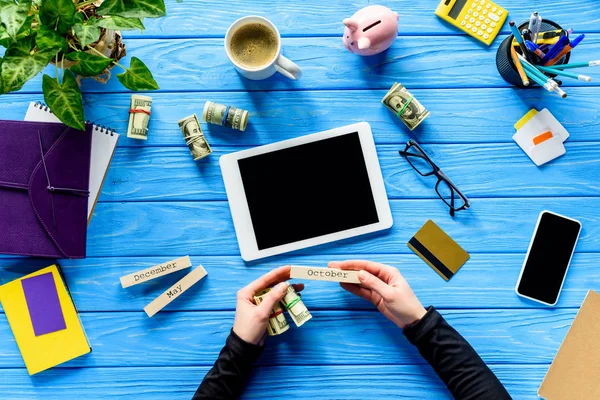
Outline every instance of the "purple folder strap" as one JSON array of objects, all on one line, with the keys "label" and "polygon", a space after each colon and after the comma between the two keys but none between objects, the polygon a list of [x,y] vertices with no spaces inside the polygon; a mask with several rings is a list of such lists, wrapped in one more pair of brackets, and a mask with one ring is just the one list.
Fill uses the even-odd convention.
[{"label": "purple folder strap", "polygon": [[86,254],[87,216],[92,131],[93,125],[86,125],[86,131],[77,131],[62,124],[15,121],[0,121],[0,253],[57,258],[84,258]]}]

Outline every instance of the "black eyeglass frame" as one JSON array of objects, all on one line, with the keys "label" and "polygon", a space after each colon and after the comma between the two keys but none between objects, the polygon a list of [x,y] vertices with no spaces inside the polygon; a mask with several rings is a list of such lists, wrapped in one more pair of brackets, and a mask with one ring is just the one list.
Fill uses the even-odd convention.
[{"label": "black eyeglass frame", "polygon": [[[399,151],[400,155],[407,159],[412,168],[419,174],[424,177],[433,175],[438,178],[435,188],[436,192],[438,195],[450,209],[451,216],[454,216],[456,211],[464,210],[470,208],[470,202],[466,197],[446,175],[441,170],[425,152],[415,140],[410,139],[407,143],[404,151]],[[411,162],[411,157],[418,157],[423,159],[431,166],[432,171],[427,173],[423,173]],[[445,199],[439,191],[439,186],[442,181],[447,184],[451,192],[451,196],[450,203]],[[464,203],[463,206],[456,208],[454,205],[455,193],[461,198]],[[409,152],[411,147],[417,148],[418,154]]]}]

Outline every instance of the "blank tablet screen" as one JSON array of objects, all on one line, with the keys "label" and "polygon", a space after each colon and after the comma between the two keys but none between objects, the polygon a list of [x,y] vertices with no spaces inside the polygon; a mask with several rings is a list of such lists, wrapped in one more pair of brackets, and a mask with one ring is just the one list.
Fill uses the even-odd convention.
[{"label": "blank tablet screen", "polygon": [[379,221],[358,132],[347,134],[238,160],[239,167],[258,248],[261,250],[376,223]]}]

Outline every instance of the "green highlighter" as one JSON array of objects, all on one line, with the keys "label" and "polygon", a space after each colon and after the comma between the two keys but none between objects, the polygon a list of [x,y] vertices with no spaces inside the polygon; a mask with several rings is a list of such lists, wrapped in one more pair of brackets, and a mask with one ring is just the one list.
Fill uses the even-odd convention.
[{"label": "green highlighter", "polygon": [[437,225],[432,220],[428,220],[418,232],[412,237],[408,243],[408,247],[412,250],[443,278],[447,281],[463,266],[470,257],[468,253],[451,238]]}]

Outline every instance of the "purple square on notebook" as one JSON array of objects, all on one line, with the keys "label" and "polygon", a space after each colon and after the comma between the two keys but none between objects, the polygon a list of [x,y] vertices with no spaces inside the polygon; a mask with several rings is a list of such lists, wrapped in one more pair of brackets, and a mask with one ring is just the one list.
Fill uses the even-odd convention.
[{"label": "purple square on notebook", "polygon": [[66,329],[66,325],[61,307],[53,274],[50,272],[45,274],[39,275],[24,279],[21,281],[35,336],[38,336]]}]

